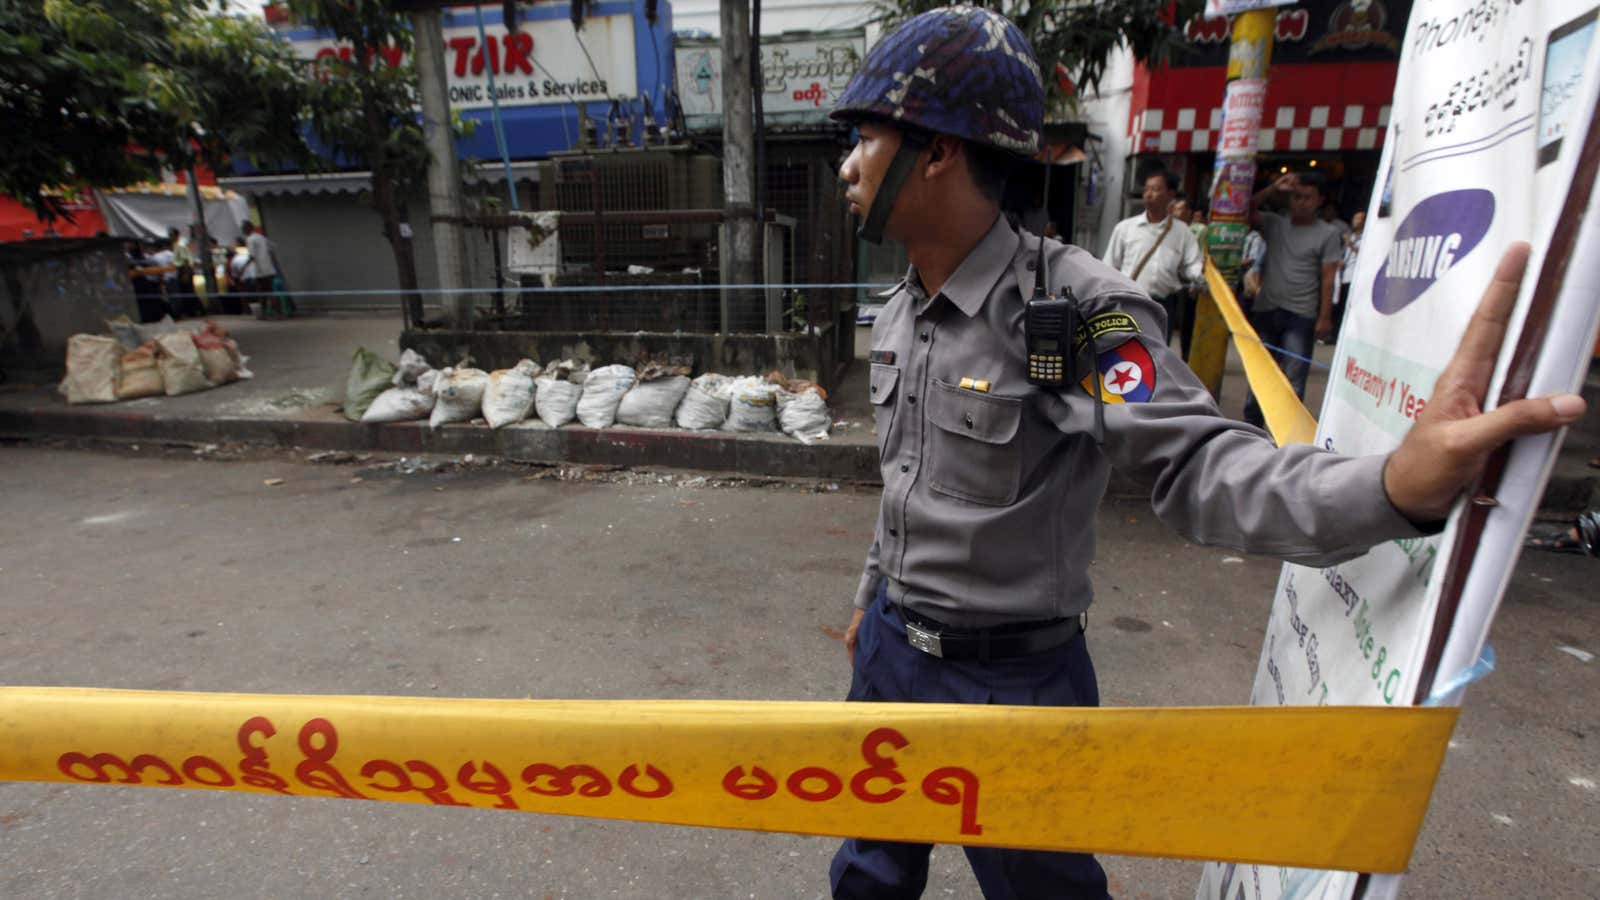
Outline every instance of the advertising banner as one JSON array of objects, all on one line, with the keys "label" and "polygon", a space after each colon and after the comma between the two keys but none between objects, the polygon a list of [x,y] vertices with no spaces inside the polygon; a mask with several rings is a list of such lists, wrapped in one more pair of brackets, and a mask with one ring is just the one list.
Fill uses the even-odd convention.
[{"label": "advertising banner", "polygon": [[[481,42],[476,24],[449,26],[442,28],[449,103],[454,110],[484,109],[493,106],[488,83],[492,71],[502,107],[595,101],[638,96],[635,62],[634,22],[630,15],[612,15],[587,18],[580,38],[567,19],[536,19],[521,22],[515,35],[497,21],[485,25],[487,42]],[[321,63],[330,59],[349,58],[352,49],[326,37],[290,41],[299,57]],[[385,62],[395,66],[403,57],[398,50],[383,56]]]},{"label": "advertising banner", "polygon": [[[1500,398],[1573,391],[1587,366],[1600,308],[1594,301],[1600,274],[1596,225],[1582,216],[1591,199],[1600,142],[1590,131],[1597,93],[1596,0],[1527,4],[1509,1],[1420,0],[1411,12],[1376,193],[1370,204],[1346,318],[1331,372],[1316,443],[1350,456],[1391,452],[1421,413],[1508,244],[1529,240],[1534,251],[1486,406]],[[1352,561],[1323,569],[1283,567],[1250,702],[1263,705],[1458,703],[1488,632],[1553,460],[1558,435],[1517,441],[1499,479],[1483,488],[1485,502],[1462,503],[1439,536],[1389,542]],[[1393,897],[1399,893],[1399,876],[1360,878],[1356,873],[1213,864],[1206,866],[1198,896],[1209,899]]]},{"label": "advertising banner", "polygon": [[[858,69],[866,51],[865,32],[859,29],[762,37],[763,112],[768,125],[827,124],[827,115],[838,96]],[[720,129],[722,101],[721,42],[714,39],[678,39],[674,51],[678,93],[689,129]]]}]

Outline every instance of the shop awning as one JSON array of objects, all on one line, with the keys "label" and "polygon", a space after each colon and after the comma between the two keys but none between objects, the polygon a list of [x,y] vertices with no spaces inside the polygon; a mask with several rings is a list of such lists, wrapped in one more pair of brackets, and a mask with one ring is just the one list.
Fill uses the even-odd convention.
[{"label": "shop awning", "polygon": [[[268,196],[335,194],[358,194],[371,190],[371,171],[361,170],[348,172],[307,174],[303,173],[266,175],[262,174],[233,176],[220,179],[220,184],[225,188],[255,197]],[[511,165],[512,177],[519,182],[538,184],[539,161],[513,161]],[[497,161],[479,163],[476,168],[478,180],[499,184],[505,183],[505,166]]]},{"label": "shop awning", "polygon": [[[1274,67],[1268,88],[1260,135],[1260,152],[1318,152],[1375,150],[1381,147],[1389,118],[1396,66],[1388,63],[1353,63],[1335,67],[1324,65],[1286,65]],[[1164,70],[1150,74],[1143,104],[1136,103],[1129,120],[1134,153],[1214,153],[1222,124],[1221,104],[1226,82],[1225,70],[1219,67]]]}]

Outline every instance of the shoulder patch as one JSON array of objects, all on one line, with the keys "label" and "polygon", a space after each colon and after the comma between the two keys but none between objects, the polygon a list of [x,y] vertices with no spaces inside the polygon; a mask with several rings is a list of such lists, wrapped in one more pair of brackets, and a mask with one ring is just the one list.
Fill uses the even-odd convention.
[{"label": "shoulder patch", "polygon": [[[1097,354],[1096,371],[1084,377],[1079,385],[1092,397],[1102,397],[1107,403],[1135,403],[1149,401],[1153,396],[1156,385],[1156,371],[1152,358],[1139,340],[1130,338],[1111,350]],[[1097,392],[1096,377],[1099,381]]]},{"label": "shoulder patch", "polygon": [[1126,333],[1141,333],[1141,329],[1134,317],[1126,313],[1113,311],[1101,313],[1091,317],[1085,322],[1079,325],[1074,334],[1074,349],[1080,350],[1092,339],[1096,341],[1107,334]]}]

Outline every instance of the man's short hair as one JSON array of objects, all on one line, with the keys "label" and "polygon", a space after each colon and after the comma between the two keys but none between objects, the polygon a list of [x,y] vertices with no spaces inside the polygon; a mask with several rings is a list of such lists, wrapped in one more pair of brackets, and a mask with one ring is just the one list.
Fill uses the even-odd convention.
[{"label": "man's short hair", "polygon": [[1002,202],[1006,187],[1016,160],[1013,155],[994,148],[968,141],[964,143],[964,152],[967,160],[969,173],[975,185],[986,199],[995,202]]},{"label": "man's short hair", "polygon": [[1181,182],[1177,176],[1163,166],[1153,165],[1142,170],[1137,183],[1142,187],[1150,178],[1159,176],[1163,178],[1169,192],[1177,192]]},{"label": "man's short hair", "polygon": [[1297,174],[1297,181],[1301,184],[1312,188],[1316,190],[1320,198],[1326,200],[1328,195],[1326,176],[1320,172],[1312,171]]}]

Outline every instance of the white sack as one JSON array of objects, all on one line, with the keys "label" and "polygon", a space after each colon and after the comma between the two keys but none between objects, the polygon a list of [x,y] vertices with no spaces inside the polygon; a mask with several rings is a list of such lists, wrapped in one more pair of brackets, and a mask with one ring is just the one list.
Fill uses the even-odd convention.
[{"label": "white sack", "polygon": [[435,406],[435,397],[431,392],[414,387],[407,386],[390,388],[374,399],[361,418],[362,423],[378,423],[411,421],[426,418]]},{"label": "white sack", "polygon": [[798,393],[782,392],[778,394],[779,424],[783,432],[797,438],[803,443],[810,444],[826,438],[831,426],[832,418],[826,402],[816,389],[808,389]]},{"label": "white sack", "polygon": [[405,349],[400,357],[400,361],[392,378],[392,385],[399,386],[417,384],[420,376],[425,372],[430,371],[431,367],[423,357],[414,350]]},{"label": "white sack", "polygon": [[620,365],[610,365],[591,371],[584,383],[582,395],[577,407],[577,418],[587,427],[599,429],[607,428],[615,424],[617,408],[624,396],[636,383],[636,373],[631,367]]},{"label": "white sack", "polygon": [[748,376],[734,379],[730,387],[730,404],[728,417],[722,428],[727,431],[742,432],[769,432],[777,430],[776,407],[776,395],[780,388],[759,376]]},{"label": "white sack", "polygon": [[433,384],[435,402],[430,418],[430,427],[435,429],[446,423],[469,421],[480,416],[484,394],[488,383],[488,374],[480,369],[465,367],[442,369]]},{"label": "white sack", "polygon": [[694,379],[679,406],[676,415],[676,424],[681,428],[693,430],[707,430],[720,428],[726,420],[730,404],[730,392],[733,379],[720,374],[706,373]]},{"label": "white sack", "polygon": [[636,384],[623,398],[617,409],[616,420],[620,424],[649,428],[667,428],[673,424],[673,415],[689,389],[691,381],[687,376],[664,377]]},{"label": "white sack", "polygon": [[535,391],[534,375],[538,370],[538,364],[524,358],[512,369],[490,372],[483,399],[482,414],[491,428],[498,428],[521,421],[527,416],[534,403]]}]

